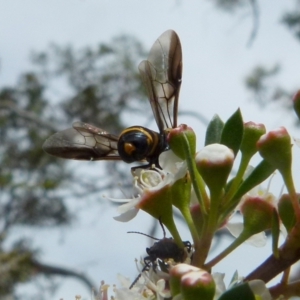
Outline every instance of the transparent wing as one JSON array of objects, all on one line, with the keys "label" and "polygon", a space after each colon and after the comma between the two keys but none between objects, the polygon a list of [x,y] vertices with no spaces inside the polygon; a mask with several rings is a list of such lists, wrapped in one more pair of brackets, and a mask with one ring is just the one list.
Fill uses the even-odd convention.
[{"label": "transparent wing", "polygon": [[300,139],[296,138],[294,138],[294,141],[297,146],[300,147]]},{"label": "transparent wing", "polygon": [[75,122],[71,128],[58,132],[51,136],[44,142],[43,147],[44,151],[52,155],[63,158],[79,160],[121,160],[117,150],[117,145],[118,137],[92,125],[80,122]]},{"label": "transparent wing", "polygon": [[159,37],[151,48],[148,59],[143,61],[139,65],[139,70],[143,81],[147,91],[154,116],[160,131],[162,133],[165,129],[177,127],[177,122],[178,100],[181,83],[182,73],[182,52],[180,40],[176,33],[172,30],[168,30]]}]

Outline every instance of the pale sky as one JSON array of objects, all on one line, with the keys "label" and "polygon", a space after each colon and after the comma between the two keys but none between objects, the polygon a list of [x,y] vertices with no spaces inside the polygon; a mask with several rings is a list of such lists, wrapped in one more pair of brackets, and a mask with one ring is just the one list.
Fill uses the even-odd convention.
[{"label": "pale sky", "polygon": [[[76,47],[96,45],[100,42],[109,42],[113,36],[123,33],[127,33],[135,36],[144,43],[146,50],[150,48],[159,35],[168,29],[174,29],[178,34],[182,42],[184,67],[179,109],[198,111],[210,119],[216,112],[225,120],[240,106],[245,121],[264,122],[269,130],[281,125],[290,126],[295,117],[288,114],[277,106],[270,106],[263,110],[254,103],[249,101],[250,97],[243,85],[243,79],[258,63],[270,66],[277,62],[282,63],[282,71],[278,83],[295,91],[300,85],[298,71],[300,67],[299,43],[280,23],[280,17],[283,11],[291,8],[291,4],[284,0],[262,1],[260,8],[260,25],[257,37],[250,49],[246,45],[253,26],[250,11],[232,16],[219,12],[207,1],[191,0],[187,1],[131,0],[122,1],[112,0],[103,1],[99,0],[8,0],[0,0],[0,86],[16,83],[17,75],[29,67],[29,54],[31,50],[43,50],[52,42],[62,45],[71,44]],[[103,280],[111,284],[117,283],[116,273],[120,273],[133,279],[136,274],[134,259],[143,254],[148,241],[142,236],[125,234],[130,230],[147,232],[152,220],[141,213],[130,223],[118,223],[111,218],[117,213],[108,207],[102,211],[100,205],[91,211],[81,203],[74,205],[70,199],[73,211],[83,206],[78,222],[71,228],[35,231],[34,245],[43,249],[40,256],[42,261],[76,269],[83,270],[97,283]],[[91,299],[85,288],[76,281],[64,279],[60,289],[53,299],[74,299],[75,295],[80,294],[86,299]],[[262,259],[259,255],[261,249],[250,248],[254,257],[247,257],[248,265],[243,267],[242,251],[241,260],[235,267],[245,276]],[[197,134],[199,148],[203,143],[205,128],[198,120],[179,116],[179,123],[186,123],[193,127]],[[22,230],[22,235],[32,236],[32,230]],[[186,231],[181,232],[185,240],[191,239]],[[99,195],[99,202],[107,202]],[[15,235],[20,234],[20,229],[15,229]],[[98,172],[98,162],[93,172]],[[83,162],[71,162],[77,166]],[[270,252],[270,246],[263,258]],[[297,135],[297,130],[293,130],[293,134]]]}]

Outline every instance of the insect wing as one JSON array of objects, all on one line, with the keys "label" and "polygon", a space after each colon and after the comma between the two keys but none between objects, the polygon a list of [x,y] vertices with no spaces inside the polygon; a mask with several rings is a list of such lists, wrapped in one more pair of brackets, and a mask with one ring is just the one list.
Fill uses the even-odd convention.
[{"label": "insect wing", "polygon": [[165,129],[177,127],[178,98],[181,84],[182,72],[182,52],[180,40],[176,33],[172,30],[168,30],[159,37],[151,48],[148,60],[142,61],[139,65],[139,70],[147,91],[154,116],[160,131],[162,133]]},{"label": "insect wing", "polygon": [[63,158],[79,160],[121,160],[117,150],[117,145],[118,137],[92,125],[80,122],[75,122],[71,128],[58,132],[51,136],[44,142],[43,147],[44,151],[52,155]]}]

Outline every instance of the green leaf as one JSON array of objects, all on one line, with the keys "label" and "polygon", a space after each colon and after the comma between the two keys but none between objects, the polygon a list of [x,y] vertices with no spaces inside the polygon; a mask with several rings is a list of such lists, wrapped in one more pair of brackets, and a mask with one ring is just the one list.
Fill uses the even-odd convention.
[{"label": "green leaf", "polygon": [[241,197],[253,188],[261,183],[265,180],[274,172],[276,168],[270,164],[265,160],[262,160],[256,167],[252,172],[244,181],[240,186],[235,195],[234,198],[239,198]]},{"label": "green leaf", "polygon": [[239,278],[239,275],[237,270],[236,270],[233,275],[230,282],[229,286],[233,286],[234,283],[238,282]]},{"label": "green leaf", "polygon": [[214,115],[207,128],[206,133],[205,142],[205,146],[216,143],[220,143],[222,132],[222,131],[224,127],[224,123],[220,118],[218,115]]},{"label": "green leaf", "polygon": [[248,177],[243,181],[235,194],[229,204],[226,208],[226,213],[228,213],[234,209],[238,203],[241,197],[244,195],[253,188],[261,183],[265,180],[274,172],[276,168],[263,159],[256,167]]},{"label": "green leaf", "polygon": [[243,136],[244,125],[240,109],[238,109],[227,121],[224,126],[221,137],[221,144],[225,145],[231,149],[232,149],[235,155],[236,155],[239,150]]},{"label": "green leaf", "polygon": [[236,286],[229,290],[225,292],[220,296],[218,300],[234,300],[232,299],[239,300],[255,300],[255,296],[251,289],[250,288],[248,283],[243,283],[243,284]]}]

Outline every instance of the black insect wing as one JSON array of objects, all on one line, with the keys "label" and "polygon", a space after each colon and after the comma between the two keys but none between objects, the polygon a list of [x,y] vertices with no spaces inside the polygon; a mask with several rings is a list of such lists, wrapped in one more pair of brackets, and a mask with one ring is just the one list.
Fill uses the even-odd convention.
[{"label": "black insect wing", "polygon": [[51,136],[44,142],[43,147],[44,151],[51,155],[62,158],[80,160],[119,160],[121,159],[118,153],[117,148],[118,137],[102,129],[86,123],[80,122],[75,122],[72,127],[56,133]]}]

